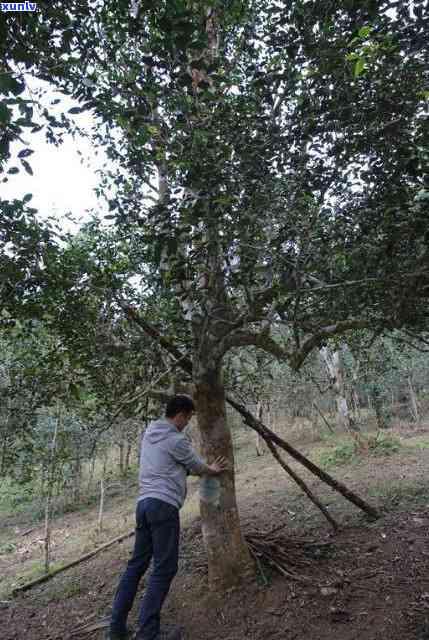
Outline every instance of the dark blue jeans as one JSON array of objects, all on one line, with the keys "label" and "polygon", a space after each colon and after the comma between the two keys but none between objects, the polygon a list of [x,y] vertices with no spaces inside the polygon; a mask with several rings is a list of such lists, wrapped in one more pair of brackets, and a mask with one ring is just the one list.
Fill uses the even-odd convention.
[{"label": "dark blue jeans", "polygon": [[177,572],[178,562],[179,533],[180,529],[179,518],[179,512],[177,508],[163,501],[153,498],[146,498],[138,502],[136,512],[136,531],[134,551],[125,571],[120,580],[114,601],[111,619],[111,630],[118,633],[126,631],[126,623],[128,614],[132,607],[141,577],[146,571],[153,556],[153,571],[150,577],[141,605],[139,617],[139,638],[146,640],[154,640],[159,632],[160,624],[160,612],[171,583]]}]

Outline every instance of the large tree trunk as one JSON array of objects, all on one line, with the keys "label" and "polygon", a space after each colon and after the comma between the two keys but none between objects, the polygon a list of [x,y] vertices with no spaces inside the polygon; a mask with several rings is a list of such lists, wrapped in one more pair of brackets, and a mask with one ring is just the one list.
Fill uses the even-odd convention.
[{"label": "large tree trunk", "polygon": [[346,394],[343,369],[341,358],[340,350],[332,351],[327,347],[322,347],[319,351],[327,372],[335,398],[337,409],[337,422],[339,427],[344,430],[350,431],[353,426],[350,415]]},{"label": "large tree trunk", "polygon": [[417,398],[413,384],[412,373],[410,372],[407,378],[408,385],[409,389],[412,416],[415,422],[420,423],[420,416]]},{"label": "large tree trunk", "polygon": [[230,470],[217,478],[205,478],[201,479],[200,504],[203,536],[208,558],[209,580],[210,589],[221,590],[242,582],[253,570],[253,562],[242,534],[236,501],[234,473],[234,458],[231,433],[226,420],[226,409],[224,389],[219,371],[205,369],[196,381],[196,396],[198,424],[201,435],[202,454],[210,464],[218,456],[224,456],[229,462]]},{"label": "large tree trunk", "polygon": [[60,414],[60,410],[58,407],[57,414],[57,418],[55,422],[55,428],[51,444],[50,457],[47,468],[47,492],[45,498],[45,520],[44,553],[44,563],[45,573],[49,574],[51,555],[51,508],[53,488],[55,480],[55,462],[57,438],[61,419]]},{"label": "large tree trunk", "polygon": [[383,401],[380,384],[376,383],[371,386],[371,398],[374,409],[376,415],[377,427],[380,429],[385,429],[389,426],[387,421],[386,416],[383,410]]},{"label": "large tree trunk", "polygon": [[73,500],[75,503],[79,503],[81,495],[82,468],[80,444],[76,441],[76,458],[73,467]]},{"label": "large tree trunk", "polygon": [[360,428],[352,418],[350,414],[344,377],[344,369],[340,350],[332,351],[327,346],[320,348],[320,354],[326,368],[336,400],[337,412],[337,423],[340,428],[348,432],[355,441],[356,446],[359,451],[367,453],[368,449],[368,443],[366,439],[360,432]]}]

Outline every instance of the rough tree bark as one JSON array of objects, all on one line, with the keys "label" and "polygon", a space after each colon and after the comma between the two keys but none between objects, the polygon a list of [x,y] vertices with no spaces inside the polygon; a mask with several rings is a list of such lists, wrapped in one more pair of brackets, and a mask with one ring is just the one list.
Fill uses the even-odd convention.
[{"label": "rough tree bark", "polygon": [[230,470],[217,478],[202,478],[200,490],[200,505],[203,537],[208,558],[209,584],[213,590],[222,590],[241,582],[255,569],[246,543],[242,534],[236,500],[234,470],[234,457],[231,433],[226,417],[225,393],[221,378],[220,366],[213,368],[206,362],[197,361],[195,369],[195,398],[198,409],[198,422],[201,438],[202,455],[210,462],[220,455],[228,460]]}]

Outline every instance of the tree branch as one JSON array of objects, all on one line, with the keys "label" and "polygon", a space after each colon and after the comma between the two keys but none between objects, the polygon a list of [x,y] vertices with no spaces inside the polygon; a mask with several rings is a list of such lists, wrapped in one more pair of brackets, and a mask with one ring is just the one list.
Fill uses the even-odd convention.
[{"label": "tree branch", "polygon": [[291,355],[290,362],[293,369],[298,370],[312,350],[320,346],[321,342],[331,337],[352,329],[361,329],[370,328],[370,321],[352,319],[354,320],[341,321],[321,329],[314,334],[305,339],[300,349]]},{"label": "tree branch", "polygon": [[266,330],[259,333],[255,333],[243,331],[235,331],[231,333],[223,340],[221,345],[222,353],[226,353],[230,349],[234,347],[249,346],[255,346],[273,355],[281,360],[288,360],[293,357],[293,354],[285,349],[272,338],[268,330]]},{"label": "tree branch", "polygon": [[193,369],[191,360],[174,345],[160,334],[158,330],[144,320],[139,314],[135,308],[121,301],[118,302],[129,319],[136,324],[148,335],[154,339],[176,359],[182,368],[188,373],[192,375],[192,369]]}]

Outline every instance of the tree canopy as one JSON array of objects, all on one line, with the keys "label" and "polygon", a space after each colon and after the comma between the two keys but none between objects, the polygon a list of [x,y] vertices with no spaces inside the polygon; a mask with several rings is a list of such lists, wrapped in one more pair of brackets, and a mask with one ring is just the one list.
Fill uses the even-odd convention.
[{"label": "tree canopy", "polygon": [[[185,317],[194,317],[220,287],[223,291],[224,321],[241,322],[230,341],[238,344],[246,339],[240,330],[274,317],[287,325],[301,344],[308,334],[323,339],[323,330],[336,323],[338,330],[363,321],[373,329],[408,325],[419,331],[426,327],[427,265],[427,154],[426,19],[423,2],[414,3],[414,10],[400,2],[331,3],[322,7],[310,2],[274,3],[242,2],[196,4],[183,0],[154,7],[141,1],[132,12],[128,3],[71,3],[66,9],[61,3],[41,3],[39,14],[14,20],[2,17],[3,46],[9,57],[0,87],[6,97],[2,113],[8,118],[2,149],[6,159],[10,153],[9,141],[22,135],[29,102],[20,98],[27,72],[56,86],[80,102],[71,112],[91,110],[99,117],[93,143],[105,146],[110,160],[102,185],[114,220],[139,256],[135,264],[148,290],[161,289],[186,299]],[[51,140],[73,129],[70,113],[52,123],[46,109],[35,127],[43,126]],[[157,192],[156,175],[161,175],[162,199]]]}]

